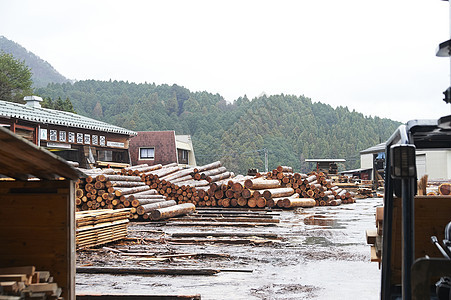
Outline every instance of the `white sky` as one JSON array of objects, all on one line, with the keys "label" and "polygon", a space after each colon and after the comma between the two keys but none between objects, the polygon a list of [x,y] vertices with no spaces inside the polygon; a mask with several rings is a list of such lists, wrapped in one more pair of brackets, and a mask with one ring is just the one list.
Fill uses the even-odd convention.
[{"label": "white sky", "polygon": [[450,106],[445,104],[442,93],[450,84],[450,59],[435,57],[435,51],[440,43],[449,39],[449,2],[437,0],[334,0],[260,1],[240,0],[175,1],[165,0],[130,1],[100,0],[91,1],[0,0],[0,34],[18,43],[48,62],[63,75],[71,79],[124,80],[135,82],[175,83],[194,91],[205,91],[222,94],[228,102],[246,94],[250,99],[263,94],[288,94],[303,95],[333,106],[345,106],[367,115],[385,117],[404,122],[410,119],[437,118],[451,112]]}]

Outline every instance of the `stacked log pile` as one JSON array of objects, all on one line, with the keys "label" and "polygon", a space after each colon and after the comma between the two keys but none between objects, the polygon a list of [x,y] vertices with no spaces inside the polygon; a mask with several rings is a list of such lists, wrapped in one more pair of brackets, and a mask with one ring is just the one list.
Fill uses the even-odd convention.
[{"label": "stacked log pile", "polygon": [[176,164],[165,165],[167,166],[157,165],[153,166],[143,165],[134,166],[118,171],[111,169],[82,170],[87,176],[76,183],[76,207],[77,211],[82,211],[104,209],[120,209],[129,208],[129,216],[131,220],[149,220],[152,212],[159,209],[174,210],[170,213],[164,213],[157,219],[162,219],[169,215],[179,215],[186,212],[186,207],[177,206],[176,201],[168,199],[164,194],[160,194],[157,190],[153,189],[143,181],[145,177],[150,174],[166,175],[171,174],[167,171],[179,170]]},{"label": "stacked log pile", "polygon": [[62,290],[57,283],[53,282],[53,278],[49,271],[36,271],[36,266],[23,266],[19,267],[0,268],[0,299],[62,299],[61,295]]},{"label": "stacked log pile", "polygon": [[355,193],[340,188],[334,185],[330,179],[327,179],[325,174],[321,172],[319,173],[314,172],[307,174],[293,173],[292,167],[280,166],[278,168],[266,174],[266,178],[270,178],[274,180],[279,180],[281,187],[289,188],[293,189],[293,193],[281,196],[282,198],[276,196],[274,202],[270,201],[269,206],[287,207],[285,205],[290,205],[295,206],[305,200],[292,200],[289,198],[296,199],[310,199],[308,203],[314,203],[310,200],[314,200],[316,206],[336,206],[342,204],[355,203]]},{"label": "stacked log pile", "polygon": [[[291,167],[281,166],[268,173],[254,176],[235,176],[218,161],[210,164],[194,168],[183,168],[175,164],[150,166],[146,165],[134,166],[121,170],[120,174],[102,173],[98,171],[91,171],[90,175],[84,180],[80,180],[77,184],[77,209],[81,210],[105,208],[112,209],[130,208],[131,218],[142,220],[154,219],[151,212],[157,209],[161,209],[179,204],[191,203],[198,207],[210,206],[215,207],[247,207],[252,208],[277,207],[284,208],[322,206],[328,205],[332,206],[354,202],[355,193],[346,190],[333,185],[331,180],[327,179],[323,173],[316,173],[306,174],[294,173]],[[184,212],[185,207],[173,207],[180,213]],[[177,212],[163,213],[163,217]]]},{"label": "stacked log pile", "polygon": [[238,175],[234,177],[218,161],[207,165],[192,169],[181,169],[177,167],[166,167],[142,174],[143,179],[149,186],[168,198],[176,201],[180,204],[185,203],[192,203],[199,207],[207,206],[220,207],[243,207],[258,208],[278,206],[282,208],[301,207],[309,207],[317,205],[338,205],[354,202],[355,193],[333,186],[332,181],[327,179],[323,173],[306,175],[306,174],[293,173],[292,167],[281,166],[265,175],[258,174],[254,177]]}]

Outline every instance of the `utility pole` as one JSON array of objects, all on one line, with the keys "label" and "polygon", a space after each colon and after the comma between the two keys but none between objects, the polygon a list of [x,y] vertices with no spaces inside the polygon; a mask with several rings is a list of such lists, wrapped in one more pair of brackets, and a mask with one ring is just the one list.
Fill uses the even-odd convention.
[{"label": "utility pole", "polygon": [[268,171],[268,152],[266,148],[264,148],[265,154],[265,173],[269,172]]}]

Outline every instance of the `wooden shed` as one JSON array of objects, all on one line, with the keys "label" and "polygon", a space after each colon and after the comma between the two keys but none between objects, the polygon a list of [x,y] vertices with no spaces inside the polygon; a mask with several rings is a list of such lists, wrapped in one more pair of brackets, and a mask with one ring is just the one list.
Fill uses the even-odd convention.
[{"label": "wooden shed", "polygon": [[75,208],[74,194],[75,182],[82,174],[60,158],[46,150],[41,149],[32,143],[16,135],[4,128],[0,127],[0,245],[0,267],[13,267],[33,265],[38,270],[50,271],[56,283],[62,288],[62,296],[66,299],[75,299]]}]

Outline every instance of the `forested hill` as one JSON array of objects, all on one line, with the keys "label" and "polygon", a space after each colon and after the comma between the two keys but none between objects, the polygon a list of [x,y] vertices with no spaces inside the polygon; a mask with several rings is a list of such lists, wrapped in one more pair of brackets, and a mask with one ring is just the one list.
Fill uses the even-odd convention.
[{"label": "forested hill", "polygon": [[226,102],[221,95],[204,92],[191,92],[184,87],[173,85],[138,84],[119,81],[99,81],[90,80],[73,83],[50,84],[45,88],[38,89],[37,93],[43,97],[70,99],[76,111],[80,114],[107,122],[136,131],[157,130],[175,130],[177,134],[188,134],[192,136],[197,163],[201,165],[217,160],[224,162],[227,168],[244,175],[250,167],[264,171],[264,148],[268,151],[269,170],[279,165],[289,165],[294,167],[296,171],[310,171],[312,166],[304,163],[304,158],[344,158],[348,161],[341,169],[359,168],[359,151],[386,140],[400,123],[387,119],[368,117],[344,107],[333,108],[328,105],[316,102],[304,96],[283,95],[263,96],[250,100],[246,97],[240,98],[231,104]]},{"label": "forested hill", "polygon": [[70,81],[62,75],[53,68],[48,62],[43,60],[31,52],[27,51],[24,47],[10,40],[3,36],[0,36],[0,51],[4,51],[5,53],[12,54],[16,60],[25,61],[25,65],[26,65],[31,69],[32,73],[33,87],[41,87],[46,86],[49,82],[62,83]]}]

